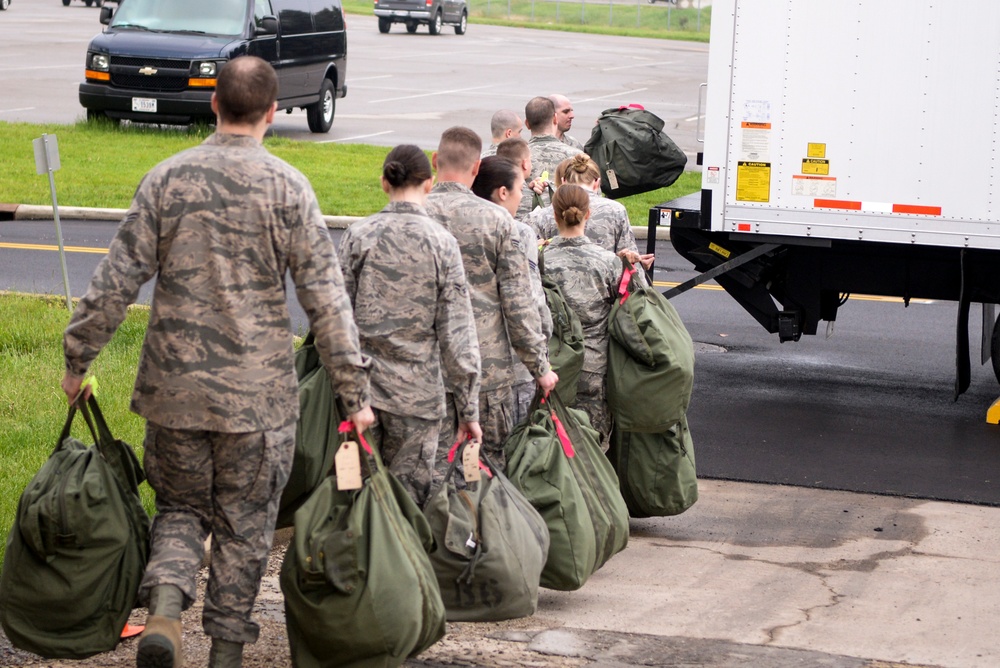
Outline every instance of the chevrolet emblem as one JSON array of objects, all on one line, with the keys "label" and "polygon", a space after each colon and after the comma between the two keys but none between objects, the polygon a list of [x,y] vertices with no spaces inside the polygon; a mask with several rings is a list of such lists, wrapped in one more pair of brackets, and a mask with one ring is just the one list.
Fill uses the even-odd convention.
[{"label": "chevrolet emblem", "polygon": [[146,66],[138,70],[139,73],[144,75],[151,76],[156,74],[158,70],[155,68],[150,66]]}]

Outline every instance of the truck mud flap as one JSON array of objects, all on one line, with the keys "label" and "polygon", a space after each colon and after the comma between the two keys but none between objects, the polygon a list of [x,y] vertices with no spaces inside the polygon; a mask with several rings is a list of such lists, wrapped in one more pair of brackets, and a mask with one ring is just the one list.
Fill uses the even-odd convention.
[{"label": "truck mud flap", "polygon": [[956,370],[955,389],[953,398],[955,402],[971,386],[971,369],[969,339],[969,319],[971,302],[966,293],[965,259],[966,254],[963,248],[959,258],[960,281],[960,289],[956,331]]}]

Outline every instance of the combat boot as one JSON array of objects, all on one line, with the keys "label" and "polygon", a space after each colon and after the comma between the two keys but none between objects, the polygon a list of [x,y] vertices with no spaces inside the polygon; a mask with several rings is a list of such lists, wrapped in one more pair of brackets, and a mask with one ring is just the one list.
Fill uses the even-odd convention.
[{"label": "combat boot", "polygon": [[215,637],[213,637],[210,651],[209,662],[209,668],[242,668],[242,661],[243,643],[234,642]]},{"label": "combat boot", "polygon": [[183,661],[181,643],[182,628],[180,614],[183,602],[183,594],[177,587],[170,585],[161,585],[153,588],[150,594],[150,606],[145,629],[140,637],[136,657],[136,668],[181,668]]}]

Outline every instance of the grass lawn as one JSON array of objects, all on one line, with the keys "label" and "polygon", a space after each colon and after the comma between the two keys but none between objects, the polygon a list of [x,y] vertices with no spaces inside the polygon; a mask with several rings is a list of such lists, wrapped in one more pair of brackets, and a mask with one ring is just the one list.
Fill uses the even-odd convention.
[{"label": "grass lawn", "polygon": [[[51,205],[48,179],[36,174],[31,141],[44,134],[56,134],[62,167],[54,175],[59,206],[127,208],[140,179],[155,164],[181,150],[198,144],[211,132],[210,128],[164,128],[140,125],[116,127],[109,124],[42,125],[0,122],[0,159],[5,166],[0,172],[0,203]],[[390,148],[360,144],[324,144],[268,137],[264,143],[270,151],[301,170],[311,181],[325,215],[365,216],[380,210],[387,200],[378,183],[382,163]],[[653,205],[700,189],[700,172],[687,172],[670,187],[622,199],[633,225],[646,226],[649,208]]]}]

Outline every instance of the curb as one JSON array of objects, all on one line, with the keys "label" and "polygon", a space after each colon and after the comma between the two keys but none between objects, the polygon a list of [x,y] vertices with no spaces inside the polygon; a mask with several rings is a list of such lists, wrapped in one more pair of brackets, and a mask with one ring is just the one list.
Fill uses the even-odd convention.
[{"label": "curb", "polygon": [[[59,207],[60,219],[92,221],[104,221],[121,219],[128,210],[112,208],[92,208],[65,206]],[[18,221],[53,220],[53,207],[37,205],[14,205],[0,204],[0,212],[6,213],[13,220]],[[329,229],[345,229],[355,222],[363,218],[358,216],[340,216],[324,215],[324,219]],[[636,238],[644,240],[648,238],[648,228],[644,226],[631,226]],[[657,240],[670,240],[669,228],[657,227]]]}]

